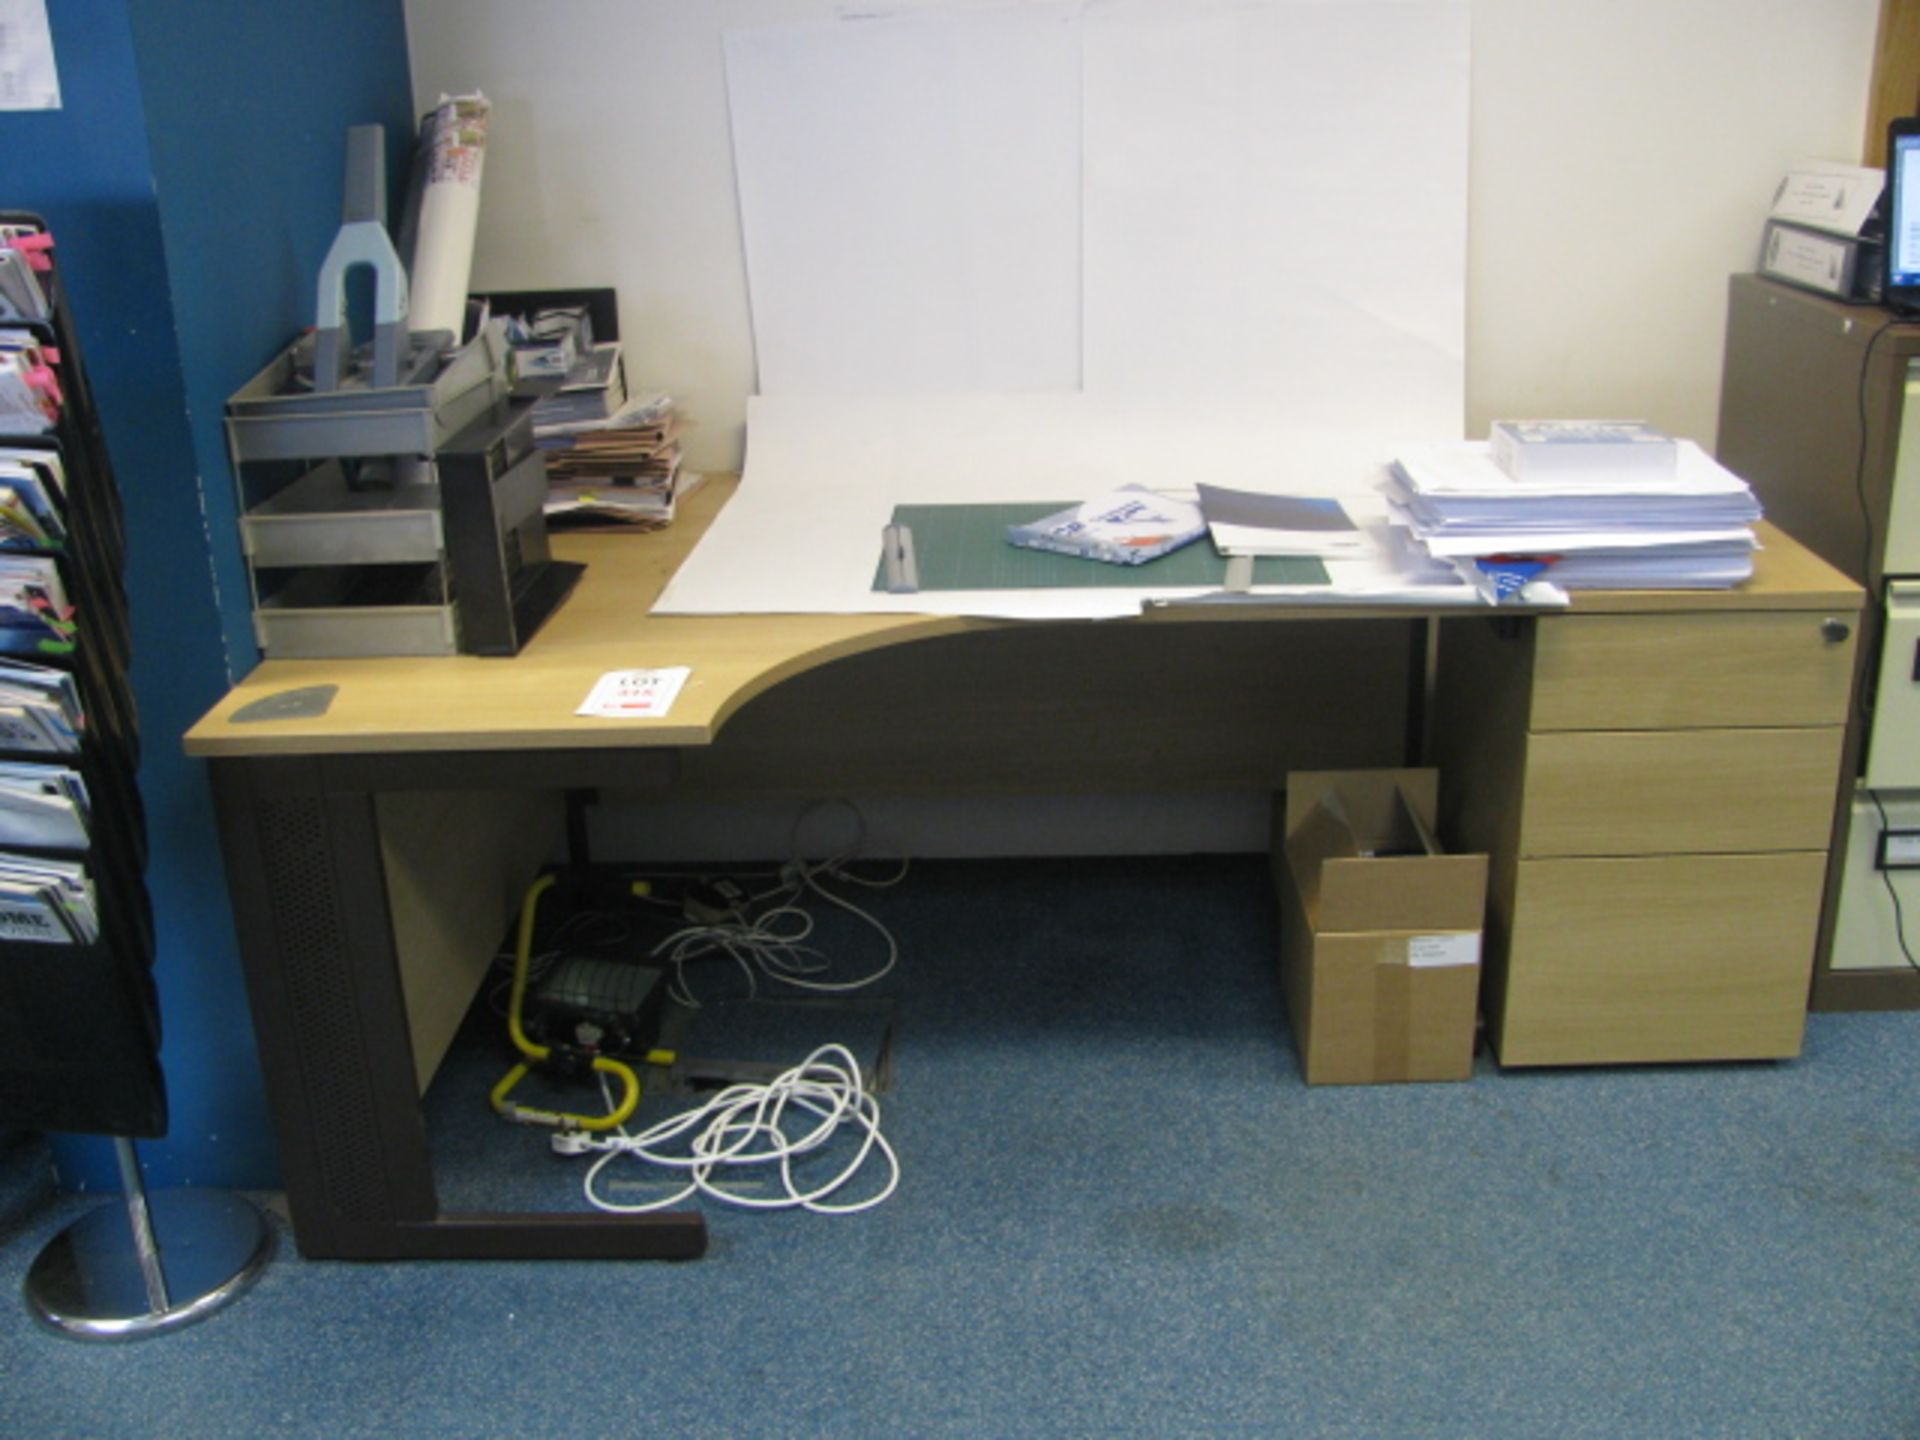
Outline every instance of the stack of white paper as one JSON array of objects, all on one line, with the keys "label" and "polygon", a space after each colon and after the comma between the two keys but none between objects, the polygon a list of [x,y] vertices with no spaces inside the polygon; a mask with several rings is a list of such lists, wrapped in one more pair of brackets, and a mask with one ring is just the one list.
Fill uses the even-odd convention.
[{"label": "stack of white paper", "polygon": [[1720,466],[1695,443],[1681,441],[1672,475],[1579,473],[1540,479],[1516,479],[1496,464],[1483,441],[1406,448],[1394,462],[1385,490],[1393,520],[1431,557],[1449,562],[1475,582],[1494,556],[1546,561],[1546,576],[1563,588],[1726,588],[1750,577],[1756,543],[1752,527],[1762,511],[1746,482]]}]

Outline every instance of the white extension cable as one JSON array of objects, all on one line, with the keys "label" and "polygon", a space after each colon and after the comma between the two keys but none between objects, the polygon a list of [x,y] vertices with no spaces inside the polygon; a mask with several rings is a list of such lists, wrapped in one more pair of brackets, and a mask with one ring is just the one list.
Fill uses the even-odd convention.
[{"label": "white extension cable", "polygon": [[[706,1103],[660,1122],[637,1134],[597,1135],[577,1131],[554,1135],[552,1145],[561,1154],[602,1152],[583,1180],[586,1199],[600,1211],[628,1214],[656,1211],[682,1204],[697,1193],[743,1208],[766,1210],[801,1208],[824,1214],[852,1214],[875,1207],[892,1195],[901,1177],[897,1156],[881,1131],[878,1100],[866,1089],[857,1060],[845,1046],[828,1043],[765,1085],[736,1084],[716,1093]],[[646,1202],[624,1203],[603,1198],[594,1188],[601,1171],[622,1155],[688,1175],[688,1184],[672,1194]],[[802,1189],[795,1173],[795,1161],[825,1149],[845,1124],[859,1131],[859,1142],[843,1165],[811,1188]],[[769,1166],[778,1172],[781,1193],[769,1197],[749,1195],[728,1188],[721,1177],[726,1173]],[[887,1174],[878,1192],[856,1201],[830,1202],[877,1155]]]},{"label": "white extension cable", "polygon": [[[686,962],[717,954],[729,956],[746,976],[749,996],[756,995],[760,976],[790,987],[818,993],[844,993],[869,986],[893,971],[899,956],[898,942],[884,924],[867,911],[823,886],[822,879],[880,889],[898,883],[906,872],[905,864],[894,874],[883,879],[866,879],[847,870],[847,856],[812,864],[796,859],[782,867],[780,886],[753,898],[739,917],[693,924],[674,932],[656,945],[652,953],[674,967],[669,992],[677,1002],[696,1009],[700,1004],[687,983]],[[808,893],[852,915],[878,934],[886,948],[882,962],[870,972],[850,980],[827,980],[828,961],[804,943],[813,932],[815,920],[799,903]],[[774,903],[756,912],[751,908],[769,901]]]}]

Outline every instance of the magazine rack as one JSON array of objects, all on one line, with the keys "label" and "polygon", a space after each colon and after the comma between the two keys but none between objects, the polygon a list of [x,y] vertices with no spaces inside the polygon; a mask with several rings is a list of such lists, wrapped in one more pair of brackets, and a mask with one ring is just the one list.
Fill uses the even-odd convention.
[{"label": "magazine rack", "polygon": [[57,453],[65,492],[54,497],[65,539],[34,549],[15,537],[0,540],[0,551],[51,556],[72,612],[38,611],[42,623],[0,624],[0,654],[71,670],[85,716],[77,752],[0,749],[0,760],[75,770],[90,801],[85,844],[73,847],[4,847],[15,855],[83,862],[92,885],[97,934],[70,929],[39,939],[7,926],[0,949],[0,1120],[32,1129],[112,1135],[125,1195],[125,1214],[108,1205],[84,1217],[48,1243],[27,1274],[24,1296],[37,1320],[78,1338],[114,1339],[154,1333],[203,1317],[236,1297],[258,1275],[271,1250],[271,1232],[258,1212],[238,1199],[205,1190],[146,1193],[133,1141],[167,1133],[167,1102],[159,1061],[160,1019],[152,973],[154,945],[151,907],[144,884],[147,839],[137,782],[138,736],[127,674],[131,637],[122,577],[126,547],[119,499],[50,242],[38,216],[0,212],[0,233],[26,237],[21,253],[34,253],[45,314],[0,320],[0,328],[29,332],[52,353],[63,402],[59,421],[45,436],[0,436],[0,444]]}]

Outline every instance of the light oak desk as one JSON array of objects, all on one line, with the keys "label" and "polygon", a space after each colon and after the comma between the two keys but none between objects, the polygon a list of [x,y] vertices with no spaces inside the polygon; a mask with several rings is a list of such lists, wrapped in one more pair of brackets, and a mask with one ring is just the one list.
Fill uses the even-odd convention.
[{"label": "light oak desk", "polygon": [[[589,566],[578,590],[518,657],[265,662],[191,730],[185,748],[210,762],[242,955],[298,1245],[308,1256],[697,1255],[706,1241],[699,1216],[448,1214],[436,1194],[420,1098],[486,972],[524,887],[564,833],[566,791],[657,789],[695,797],[985,793],[1279,791],[1289,769],[1439,763],[1449,841],[1493,858],[1486,952],[1488,1035],[1502,1063],[1535,1065],[1783,1057],[1797,1054],[1822,896],[1861,593],[1789,538],[1769,530],[1755,580],[1735,592],[1582,594],[1570,611],[1539,614],[1325,607],[1156,610],[1134,621],[1025,623],[908,616],[648,617],[648,604],[732,490],[721,480],[700,491],[666,533],[563,537],[556,550]],[[606,670],[681,664],[693,673],[667,720],[581,719],[572,712]],[[320,718],[234,722],[248,703],[313,684],[339,687]]]}]

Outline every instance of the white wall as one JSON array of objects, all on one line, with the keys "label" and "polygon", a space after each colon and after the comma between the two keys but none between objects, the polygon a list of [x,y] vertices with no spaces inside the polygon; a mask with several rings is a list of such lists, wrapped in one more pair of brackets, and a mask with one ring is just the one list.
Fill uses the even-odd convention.
[{"label": "white wall", "polygon": [[[1474,42],[1468,353],[1469,434],[1500,414],[1632,414],[1712,442],[1727,274],[1751,267],[1767,199],[1784,166],[1799,154],[1858,160],[1878,0],[1471,0]],[[422,110],[442,91],[482,88],[496,104],[474,278],[476,289],[611,284],[618,288],[634,379],[678,394],[698,425],[689,446],[696,467],[738,466],[744,402],[754,383],[750,321],[734,196],[721,51],[725,28],[831,16],[850,7],[823,0],[407,0],[415,94]],[[942,0],[889,0],[897,8]]]},{"label": "white wall", "polygon": [[[1612,414],[1639,416],[1711,443],[1715,427],[1727,275],[1751,268],[1768,199],[1785,165],[1800,155],[1859,160],[1878,0],[1474,0],[1467,378],[1469,434],[1499,415]],[[615,285],[633,380],[677,394],[698,424],[688,448],[697,468],[738,468],[744,407],[754,376],[749,310],[734,194],[720,38],[726,28],[949,0],[546,0],[406,0],[415,93],[423,111],[441,92],[482,88],[495,103],[474,279],[475,289]],[[984,853],[1234,850],[1261,846],[1265,804],[1256,797],[1189,797],[1184,801],[1095,797],[1071,802],[1037,800],[869,807],[875,852]],[[784,853],[792,816],[784,810],[605,806],[598,817],[600,853],[718,859]]]}]

